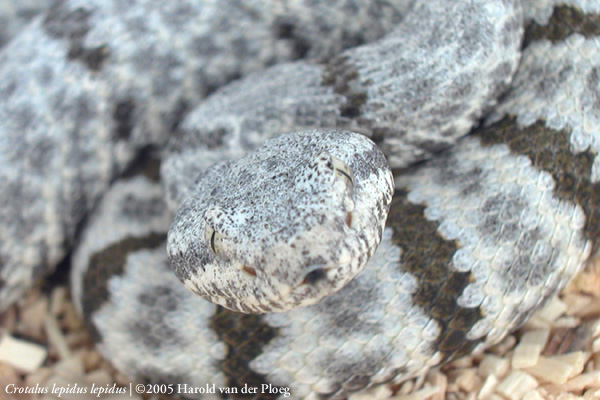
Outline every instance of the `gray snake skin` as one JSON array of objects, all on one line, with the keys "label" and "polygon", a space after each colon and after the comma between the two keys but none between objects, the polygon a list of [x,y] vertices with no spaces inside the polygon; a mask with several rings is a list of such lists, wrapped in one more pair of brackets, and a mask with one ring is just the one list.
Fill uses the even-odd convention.
[{"label": "gray snake skin", "polygon": [[[50,271],[73,248],[72,294],[100,351],[116,368],[137,381],[260,388],[255,398],[342,399],[372,386],[409,379],[455,357],[485,349],[522,324],[532,312],[560,290],[597,249],[600,227],[600,2],[596,1],[389,1],[156,1],[54,0],[46,13],[22,29],[0,52],[0,307],[5,308]],[[211,398],[198,393],[185,393],[184,398]],[[159,155],[161,167],[158,175],[154,155]]]}]

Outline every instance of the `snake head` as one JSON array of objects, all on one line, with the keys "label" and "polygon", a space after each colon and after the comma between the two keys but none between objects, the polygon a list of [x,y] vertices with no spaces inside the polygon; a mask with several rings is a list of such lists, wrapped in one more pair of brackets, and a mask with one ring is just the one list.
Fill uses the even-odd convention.
[{"label": "snake head", "polygon": [[249,313],[284,311],[311,304],[340,289],[362,270],[379,243],[393,192],[393,178],[383,155],[374,143],[364,136],[348,132],[315,130],[282,135],[267,141],[252,154],[239,160],[222,162],[210,168],[180,208],[169,231],[168,248],[170,263],[175,272],[189,289],[208,300],[232,310]]}]

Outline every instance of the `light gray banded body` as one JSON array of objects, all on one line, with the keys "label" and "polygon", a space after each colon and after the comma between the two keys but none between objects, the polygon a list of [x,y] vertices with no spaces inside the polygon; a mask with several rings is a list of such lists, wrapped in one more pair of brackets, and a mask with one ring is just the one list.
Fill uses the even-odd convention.
[{"label": "light gray banded body", "polygon": [[[599,111],[594,107],[599,89],[594,70],[600,61],[599,50],[588,32],[567,32],[553,44],[545,40],[545,28],[532,26],[514,86],[483,127],[448,152],[419,167],[405,169],[396,173],[396,191],[380,246],[363,271],[343,289],[316,304],[285,313],[246,315],[234,313],[192,296],[169,274],[164,244],[170,216],[158,186],[141,177],[116,185],[107,195],[85,231],[74,261],[73,288],[101,349],[119,369],[140,380],[233,386],[269,384],[290,387],[294,398],[344,397],[369,385],[406,379],[421,373],[445,359],[490,345],[524,320],[535,307],[560,288],[581,265],[597,240],[599,186],[597,180],[598,131],[592,128]],[[181,125],[164,165],[169,205],[189,201],[200,166],[186,152],[209,150],[215,160],[235,157],[259,144],[252,143],[257,131],[266,132],[300,118],[300,128],[326,127],[353,128],[374,137],[386,151],[401,144],[383,139],[395,124],[385,117],[380,127],[370,95],[361,95],[360,84],[377,79],[354,80],[356,75],[331,70],[335,79],[323,79],[333,91],[320,93],[320,79],[311,86],[312,67],[282,66],[274,71],[305,67],[308,86],[301,103],[293,85],[251,90],[252,81],[267,85],[257,75],[236,85],[247,89],[250,106],[219,107],[237,102],[240,94],[227,87],[191,113]],[[493,104],[494,90],[486,91],[476,114],[467,103],[465,119],[454,129],[463,129]],[[545,26],[554,8],[551,1],[541,7],[525,6],[525,14]],[[407,160],[437,148],[407,141]],[[309,97],[334,110],[314,118],[305,101]],[[588,2],[555,9],[591,18]],[[565,114],[566,106],[552,110],[552,104],[585,104]],[[497,90],[508,82],[503,77],[492,86]],[[278,101],[274,94],[289,91],[288,97]],[[199,125],[209,115],[214,126]],[[443,119],[426,126],[446,126]],[[556,58],[557,49],[570,57]],[[530,109],[519,104],[537,104]]]},{"label": "light gray banded body", "polygon": [[[292,77],[312,82],[304,92],[290,95],[297,103],[290,106],[299,117],[296,124],[279,128],[309,128],[334,125],[381,137],[389,155],[404,163],[423,157],[463,135],[507,84],[518,59],[519,9],[512,3],[492,5],[419,5],[423,17],[398,26],[412,2],[406,0],[363,2],[348,0],[308,6],[302,2],[177,1],[165,2],[147,0],[135,5],[114,1],[54,1],[48,11],[3,48],[0,58],[0,140],[0,182],[5,189],[0,194],[0,308],[5,308],[27,288],[54,268],[71,246],[81,222],[113,179],[126,168],[143,148],[162,145],[199,101],[224,83],[269,65],[301,57],[321,61],[345,48],[386,35],[376,46],[362,47],[327,63],[298,63],[281,67]],[[211,151],[212,157],[233,158],[253,149],[274,131],[260,126],[257,118],[246,122],[255,128],[223,154]],[[181,195],[189,188],[189,170],[209,165],[191,165],[183,153],[170,159],[181,161],[164,184]],[[210,145],[224,131],[211,126],[198,145]],[[371,60],[380,56],[387,53],[394,68],[374,69]],[[438,24],[449,11],[458,16],[452,27]],[[429,33],[418,37],[408,47],[402,38],[412,31]],[[469,26],[471,20],[478,20],[478,29],[463,32],[455,26]],[[411,106],[411,116],[394,112]],[[342,71],[355,75],[350,86]],[[482,82],[476,88],[468,83],[475,78]],[[264,120],[272,129],[276,121]],[[281,111],[265,103],[274,113]],[[406,97],[416,99],[407,105]],[[178,199],[176,192],[168,197]]]},{"label": "light gray banded body", "polygon": [[[255,312],[281,311],[312,303],[337,290],[362,268],[380,238],[391,188],[379,172],[366,177],[359,162],[352,162],[356,180],[353,184],[352,205],[342,207],[352,218],[347,230],[334,220],[317,223],[323,234],[303,226],[300,220],[316,218],[300,200],[297,208],[308,212],[289,215],[282,190],[296,198],[306,191],[296,182],[280,183],[274,193],[267,184],[247,190],[245,180],[254,180],[252,174],[232,179],[224,178],[218,183],[223,187],[234,187],[247,195],[213,194],[211,185],[233,168],[221,164],[204,173],[213,162],[235,159],[254,149],[266,139],[282,132],[319,128],[342,128],[361,133],[375,140],[392,167],[404,167],[447,147],[466,132],[495,102],[497,96],[505,90],[517,65],[522,28],[520,4],[515,1],[450,3],[441,1],[417,2],[402,23],[390,33],[374,43],[347,50],[323,63],[300,62],[283,64],[255,73],[220,90],[191,112],[169,142],[162,170],[169,205],[178,211],[170,230],[168,244],[169,260],[177,276],[193,291],[211,301],[236,311]],[[203,240],[208,229],[233,244],[219,252]],[[251,196],[270,199],[262,216],[256,219],[246,218],[257,209]],[[323,277],[318,284],[304,285],[303,278],[315,268],[322,271]],[[298,242],[292,256],[284,256],[278,244],[290,245],[292,237]],[[268,209],[277,210],[277,220],[287,228],[281,229],[267,218]],[[321,174],[306,172],[310,185],[322,187],[316,180]],[[250,265],[256,278],[248,280],[244,265]],[[255,175],[264,176],[265,169],[257,164]],[[331,157],[340,159],[341,155],[332,146]],[[344,144],[350,154],[363,152]],[[377,169],[377,156],[371,152],[374,165],[369,168]],[[326,204],[315,195],[310,202]],[[281,164],[291,164],[281,156]],[[338,233],[348,239],[335,238]],[[272,228],[262,229],[265,222]],[[345,155],[342,164],[350,162]]]},{"label": "light gray banded body", "polygon": [[[125,169],[142,149],[163,144],[186,112],[216,88],[238,77],[271,64],[303,57],[318,59],[364,41],[370,41],[395,27],[410,4],[407,0],[356,3],[352,1],[334,1],[311,7],[315,13],[304,13],[304,2],[278,2],[222,0],[196,2],[147,0],[135,4],[118,1],[60,1],[52,1],[47,13],[37,19],[1,49],[0,58],[0,181],[0,308],[4,309],[28,288],[50,272],[72,246],[79,225],[111,182]],[[347,24],[335,23],[347,19]]]},{"label": "light gray banded body", "polygon": [[0,1],[0,48],[8,42],[30,22],[35,17],[46,11],[50,4],[50,0],[25,0],[17,2],[6,0]]}]

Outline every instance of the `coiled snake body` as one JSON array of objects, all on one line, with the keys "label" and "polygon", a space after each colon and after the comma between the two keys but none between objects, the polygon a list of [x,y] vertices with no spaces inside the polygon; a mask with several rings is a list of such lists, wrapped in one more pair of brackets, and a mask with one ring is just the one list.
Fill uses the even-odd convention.
[{"label": "coiled snake body", "polygon": [[[596,40],[600,2],[440,1],[239,2],[235,0],[194,2],[55,0],[44,17],[37,19],[1,50],[0,57],[0,182],[0,300],[5,307],[58,262],[80,234],[73,258],[73,295],[101,351],[120,370],[137,380],[231,387],[256,386],[289,387],[293,398],[342,398],[369,386],[411,378],[442,362],[495,343],[565,285],[595,249],[600,230],[600,134],[600,52]],[[112,184],[148,148],[161,152],[161,186],[150,169]],[[259,398],[283,396],[279,393],[260,393]],[[212,303],[188,292],[181,282]]]}]

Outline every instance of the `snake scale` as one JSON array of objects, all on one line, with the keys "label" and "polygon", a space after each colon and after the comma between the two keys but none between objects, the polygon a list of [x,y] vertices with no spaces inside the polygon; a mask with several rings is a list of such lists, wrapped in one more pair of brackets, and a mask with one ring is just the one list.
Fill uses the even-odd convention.
[{"label": "snake scale", "polygon": [[72,294],[100,351],[120,371],[141,382],[185,383],[191,386],[262,387],[289,388],[289,393],[263,391],[254,398],[346,398],[356,391],[389,382],[401,382],[460,355],[481,351],[521,325],[534,310],[559,291],[596,250],[600,231],[600,1],[582,0],[397,1],[387,0],[286,1],[230,0],[174,1],[58,0],[38,6],[47,9],[9,41],[12,26],[4,28],[0,67],[0,306],[6,308],[73,250]]}]

